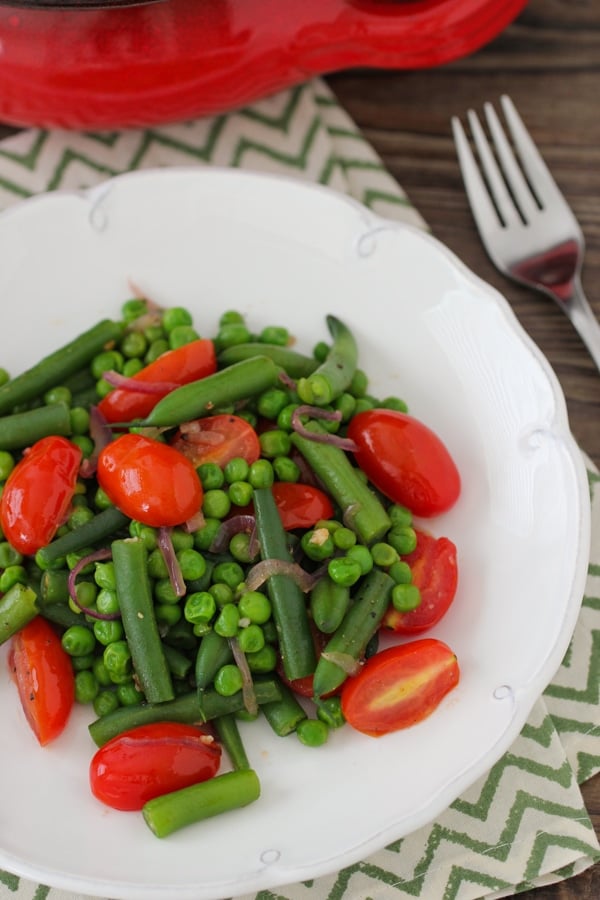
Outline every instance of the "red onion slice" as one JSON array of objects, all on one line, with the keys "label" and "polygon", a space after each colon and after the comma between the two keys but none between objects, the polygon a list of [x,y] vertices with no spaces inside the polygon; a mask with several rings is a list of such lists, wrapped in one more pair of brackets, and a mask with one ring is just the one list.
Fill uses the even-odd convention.
[{"label": "red onion slice", "polygon": [[304,593],[308,593],[322,576],[322,572],[307,573],[297,562],[269,558],[256,563],[248,572],[245,583],[248,591],[256,590],[273,575],[282,574],[291,577]]},{"label": "red onion slice", "polygon": [[258,714],[258,705],[254,688],[252,677],[245,654],[241,648],[237,639],[234,637],[229,639],[229,643],[232,651],[234,660],[242,675],[242,694],[245,708],[249,714],[254,715]]},{"label": "red onion slice", "polygon": [[162,382],[158,381],[146,382],[137,379],[133,377],[127,377],[113,370],[107,370],[103,375],[104,380],[113,387],[137,393],[148,394],[164,394],[172,391],[181,386],[175,382]]},{"label": "red onion slice", "polygon": [[93,552],[80,559],[69,573],[68,580],[68,587],[69,595],[74,604],[85,614],[95,619],[107,621],[111,621],[120,618],[120,613],[101,613],[80,603],[76,591],[76,580],[78,575],[88,564],[92,562],[111,559],[113,554],[109,548],[104,548]]},{"label": "red onion slice", "polygon": [[357,445],[353,440],[333,434],[320,432],[314,432],[304,426],[301,417],[307,415],[314,419],[319,419],[327,421],[340,421],[342,416],[340,411],[325,410],[319,407],[304,404],[297,407],[294,411],[291,418],[291,425],[293,430],[301,436],[319,443],[328,444],[349,452],[353,452],[357,449]]},{"label": "red onion slice", "polygon": [[180,565],[176,555],[172,541],[172,528],[164,526],[158,529],[157,538],[157,542],[168,570],[170,583],[177,597],[181,597],[185,596],[187,588],[182,574]]}]

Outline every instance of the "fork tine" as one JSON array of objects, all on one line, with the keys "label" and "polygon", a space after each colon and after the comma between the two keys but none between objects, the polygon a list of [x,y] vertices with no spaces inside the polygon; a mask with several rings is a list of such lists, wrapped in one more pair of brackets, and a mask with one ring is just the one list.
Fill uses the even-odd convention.
[{"label": "fork tine", "polygon": [[452,117],[451,122],[454,140],[465,188],[476,223],[481,234],[485,235],[498,228],[500,224],[496,210],[491,200],[463,127],[458,117]]},{"label": "fork tine", "polygon": [[528,223],[539,209],[529,185],[523,175],[500,121],[492,104],[488,102],[484,104],[486,118],[499,161],[507,183],[524,220]]},{"label": "fork tine", "polygon": [[477,116],[473,110],[469,110],[467,115],[473,138],[488,187],[504,224],[508,226],[517,226],[521,221],[505,183],[502,174]]},{"label": "fork tine", "polygon": [[510,97],[505,94],[499,99],[522,165],[528,179],[541,205],[546,206],[548,200],[559,199],[566,205],[564,198],[522,120]]}]

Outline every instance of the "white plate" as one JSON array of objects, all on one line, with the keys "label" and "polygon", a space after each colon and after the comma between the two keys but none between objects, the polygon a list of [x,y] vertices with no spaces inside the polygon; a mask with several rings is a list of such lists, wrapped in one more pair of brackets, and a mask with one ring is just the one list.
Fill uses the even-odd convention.
[{"label": "white plate", "polygon": [[326,337],[325,313],[339,314],[355,332],[374,395],[399,394],[447,443],[463,475],[464,493],[452,512],[431,523],[437,534],[448,534],[459,546],[460,586],[454,606],[433,633],[456,649],[462,670],[461,684],[424,724],[377,740],[343,729],[322,749],[306,749],[293,737],[277,739],[260,723],[244,728],[248,754],[262,781],[262,799],[246,809],[200,824],[161,841],[152,836],[139,814],[112,811],[98,803],[88,791],[87,766],[94,750],[81,711],[62,737],[43,750],[32,740],[8,676],[1,677],[0,782],[0,865],[19,874],[74,891],[118,898],[221,898],[311,878],[346,866],[433,819],[496,761],[516,737],[534,703],[557,669],[576,621],[585,578],[589,537],[587,484],[582,460],[569,432],[563,397],[550,367],[519,326],[505,301],[429,236],[378,218],[350,199],[297,182],[229,171],[175,169],[126,175],[87,193],[57,193],[30,200],[0,216],[0,291],[4,308],[1,364],[16,373],[102,317],[116,315],[132,281],[160,303],[190,307],[202,334],[213,334],[221,310],[239,308],[256,331],[266,324],[287,324],[305,350]]}]

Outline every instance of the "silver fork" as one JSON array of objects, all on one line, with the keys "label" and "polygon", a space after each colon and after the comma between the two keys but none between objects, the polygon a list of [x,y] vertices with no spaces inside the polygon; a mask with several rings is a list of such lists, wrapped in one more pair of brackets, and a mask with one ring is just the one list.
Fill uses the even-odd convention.
[{"label": "silver fork", "polygon": [[476,113],[471,110],[466,114],[476,154],[458,117],[452,117],[453,134],[466,191],[478,231],[489,256],[498,269],[510,278],[552,297],[568,317],[586,345],[596,365],[600,370],[600,326],[583,292],[580,275],[584,251],[584,240],[580,226],[549,171],[510,98],[502,95],[500,103],[508,129],[508,137],[492,104],[484,104],[485,117],[491,138],[490,143]]}]

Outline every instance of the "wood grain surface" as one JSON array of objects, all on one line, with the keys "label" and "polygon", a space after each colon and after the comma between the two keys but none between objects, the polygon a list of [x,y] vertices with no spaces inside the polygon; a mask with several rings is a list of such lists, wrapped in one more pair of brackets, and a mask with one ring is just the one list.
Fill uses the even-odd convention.
[{"label": "wood grain surface", "polygon": [[[571,324],[553,301],[507,281],[492,265],[481,246],[466,200],[452,142],[449,119],[452,114],[463,116],[468,107],[480,110],[485,101],[496,101],[503,92],[511,95],[583,228],[587,246],[582,282],[595,313],[600,319],[600,0],[531,0],[523,13],[500,37],[470,57],[433,70],[410,72],[354,71],[333,75],[327,80],[341,102],[426,219],[434,233],[474,271],[505,294],[520,321],[550,361],[560,381],[567,400],[571,428],[582,449],[600,466],[600,375]],[[590,900],[600,898],[600,864],[560,884],[519,894],[523,900]],[[600,775],[583,785],[583,794],[594,825],[600,835]]]}]

